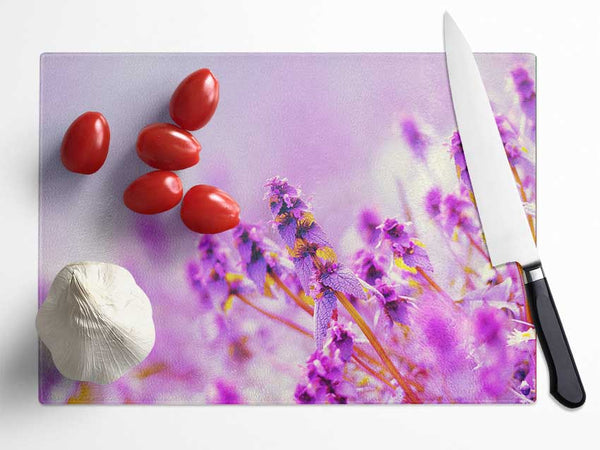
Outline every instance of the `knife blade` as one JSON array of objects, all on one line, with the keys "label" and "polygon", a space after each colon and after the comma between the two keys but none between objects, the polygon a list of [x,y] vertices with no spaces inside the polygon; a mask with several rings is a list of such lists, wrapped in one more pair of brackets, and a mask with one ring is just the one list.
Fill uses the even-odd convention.
[{"label": "knife blade", "polygon": [[572,408],[580,407],[585,401],[586,394],[544,273],[537,249],[495,119],[478,67],[469,45],[459,28],[449,14],[444,14],[444,37],[447,69],[454,110],[468,171],[487,248],[493,266],[514,262],[519,263],[522,271],[529,305],[541,346],[549,368],[551,394],[563,405]]}]

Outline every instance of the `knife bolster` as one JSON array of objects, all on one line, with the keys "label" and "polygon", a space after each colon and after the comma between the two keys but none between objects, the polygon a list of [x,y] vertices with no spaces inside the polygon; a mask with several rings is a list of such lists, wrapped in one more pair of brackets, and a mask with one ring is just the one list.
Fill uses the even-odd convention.
[{"label": "knife bolster", "polygon": [[525,285],[545,278],[545,276],[541,264],[534,265],[523,267],[524,281]]}]

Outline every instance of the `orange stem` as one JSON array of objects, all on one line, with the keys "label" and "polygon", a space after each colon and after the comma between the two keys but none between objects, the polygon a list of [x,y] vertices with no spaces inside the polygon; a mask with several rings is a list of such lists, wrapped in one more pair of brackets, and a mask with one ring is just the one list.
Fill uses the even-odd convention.
[{"label": "orange stem", "polygon": [[301,308],[312,316],[313,314],[313,308],[305,302],[298,296],[292,292],[289,288],[279,277],[279,276],[273,273],[269,274],[276,284]]},{"label": "orange stem", "polygon": [[524,304],[526,321],[532,324],[533,320],[531,311],[530,307],[530,303],[527,299],[527,295],[525,291],[525,281],[523,278],[523,272],[522,268],[519,263],[518,267],[519,267],[518,273],[521,280],[520,279],[521,290],[523,297],[525,300]]},{"label": "orange stem", "polygon": [[481,247],[479,243],[478,244],[470,233],[466,233],[469,241],[485,259],[489,261],[489,256],[485,250]]},{"label": "orange stem", "polygon": [[[303,301],[301,297],[293,293],[285,283],[275,274],[270,274],[270,275],[278,286],[299,306],[305,311],[312,316],[314,315],[314,309],[304,301]],[[360,357],[367,360],[372,364],[385,370],[389,370],[389,366],[387,364],[383,365],[366,352],[355,345],[354,350],[355,355],[353,357]],[[406,379],[407,383],[413,386],[418,390],[422,392],[423,388],[420,384]],[[370,368],[371,372],[375,369]],[[368,327],[364,321],[362,322]],[[355,310],[358,315],[361,315]],[[382,352],[383,348],[380,345]],[[353,319],[358,322],[356,318]],[[373,334],[373,338],[376,339]],[[394,373],[390,370],[392,374]]]},{"label": "orange stem", "polygon": [[241,294],[236,294],[237,297],[244,303],[259,312],[266,316],[283,324],[299,332],[312,338],[313,334],[309,331],[303,327],[285,318],[270,312],[258,306],[251,302],[251,301]]},{"label": "orange stem", "polygon": [[382,365],[380,361],[376,359],[368,353],[360,348],[355,344],[354,349],[355,353],[363,359],[364,359],[377,366],[385,369],[385,366]]},{"label": "orange stem", "polygon": [[416,269],[419,274],[431,285],[433,289],[443,296],[444,298],[454,304],[454,300],[435,282],[421,267],[417,267]]},{"label": "orange stem", "polygon": [[381,375],[375,371],[357,356],[353,354],[352,358],[355,363],[368,373],[383,383],[393,391],[397,388],[390,382]]},{"label": "orange stem", "polygon": [[[276,284],[281,287],[284,292],[294,300],[296,304],[302,308],[305,311],[312,317],[314,314],[314,309],[300,298],[301,297],[293,293],[285,283],[275,274],[271,274],[272,277]],[[357,355],[373,364],[382,368],[386,370],[385,366],[381,365],[381,361],[377,360],[368,353],[355,345],[354,347],[354,351]]]},{"label": "orange stem", "polygon": [[[300,326],[282,317],[267,311],[257,306],[244,296],[240,294],[236,294],[239,299],[246,304],[262,314],[283,324],[291,328],[312,339],[313,337],[312,333]],[[394,390],[397,389],[387,381],[383,376],[379,374],[367,364],[361,360],[360,364],[366,371],[387,384]],[[362,350],[355,347],[354,349],[355,353],[366,355]],[[355,354],[353,354],[353,359],[357,360],[360,358]]]},{"label": "orange stem", "polygon": [[341,303],[355,321],[367,339],[371,344],[378,355],[404,391],[407,399],[411,403],[421,403],[409,386],[409,384],[402,376],[397,369],[368,325],[357,310],[343,293],[336,291],[336,296]]},{"label": "orange stem", "polygon": [[[527,202],[527,197],[523,185],[522,181],[515,167],[511,166],[511,169],[515,179],[517,182],[522,200],[523,202]],[[534,223],[532,215],[527,214],[527,219],[535,242],[536,236]]]},{"label": "orange stem", "polygon": [[[356,355],[372,364],[375,367],[384,371],[388,368],[379,360],[378,360],[368,353],[362,349],[355,343],[354,347],[354,351]],[[408,383],[420,392],[424,392],[424,387],[419,383],[415,381],[409,379],[405,379],[407,383]],[[403,356],[398,354],[393,354],[400,359],[406,360],[407,364],[413,365],[414,367],[415,364],[409,361]]]}]

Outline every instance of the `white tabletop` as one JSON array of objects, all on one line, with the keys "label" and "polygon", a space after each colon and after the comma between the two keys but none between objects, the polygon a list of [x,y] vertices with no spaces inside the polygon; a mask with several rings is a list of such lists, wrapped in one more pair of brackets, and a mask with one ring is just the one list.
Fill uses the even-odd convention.
[{"label": "white tabletop", "polygon": [[[505,0],[496,3],[448,1],[409,2],[306,1],[287,6],[281,1],[160,2],[156,1],[131,2],[106,0],[92,4],[67,0],[56,5],[46,1],[26,0],[0,4],[0,45],[4,55],[0,78],[0,174],[1,248],[0,281],[3,291],[0,310],[0,448],[156,448],[345,448],[405,447],[478,449],[539,448],[597,448],[597,423],[599,411],[600,341],[595,333],[600,310],[600,296],[591,289],[598,276],[594,256],[600,252],[600,214],[597,195],[600,159],[598,102],[600,98],[600,7],[586,0],[571,0],[559,8],[517,0]],[[549,397],[545,363],[539,354],[539,401],[533,406],[291,407],[42,407],[37,400],[37,339],[34,328],[37,292],[37,230],[39,54],[54,51],[442,51],[442,14],[448,8],[471,41],[474,51],[533,52],[538,56],[538,241],[545,268],[588,393],[588,403],[576,413],[561,408]]]}]

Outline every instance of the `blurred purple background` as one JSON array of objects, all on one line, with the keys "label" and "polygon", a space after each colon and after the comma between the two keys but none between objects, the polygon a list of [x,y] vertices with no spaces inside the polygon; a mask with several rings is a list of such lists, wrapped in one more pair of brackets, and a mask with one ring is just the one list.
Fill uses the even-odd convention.
[{"label": "blurred purple background", "polygon": [[[112,262],[128,267],[152,300],[159,333],[162,308],[174,308],[183,319],[194,305],[185,276],[185,264],[194,256],[198,236],[186,229],[179,218],[179,208],[156,216],[138,216],[122,204],[123,191],[132,180],[151,170],[137,157],[134,146],[140,129],[153,122],[170,122],[168,103],[173,90],[186,75],[202,67],[208,67],[220,81],[220,102],[215,115],[206,127],[194,133],[203,147],[198,166],[179,172],[186,190],[196,184],[212,184],[230,193],[240,203],[243,221],[268,221],[271,217],[263,197],[265,180],[275,175],[285,176],[312,198],[316,217],[343,258],[353,247],[352,226],[361,207],[374,206],[387,216],[401,215],[399,182],[409,201],[421,201],[426,187],[434,183],[451,190],[456,168],[446,145],[452,133],[456,129],[443,54],[44,54],[41,58],[40,168],[40,303],[56,273],[67,263],[85,260]],[[90,177],[71,173],[61,165],[59,150],[64,131],[77,116],[88,110],[101,112],[107,118],[112,133],[108,159],[100,171]],[[519,66],[535,74],[535,57],[528,54],[478,54],[477,58],[486,87],[496,109],[504,113],[518,108],[513,88],[508,95],[507,85],[511,70]],[[429,137],[422,165],[409,150],[398,125],[408,117]],[[425,227],[420,234],[433,250],[439,237]],[[442,278],[444,255],[433,252],[431,258]],[[303,360],[303,351],[289,360]],[[294,385],[273,388],[289,391]]]}]

